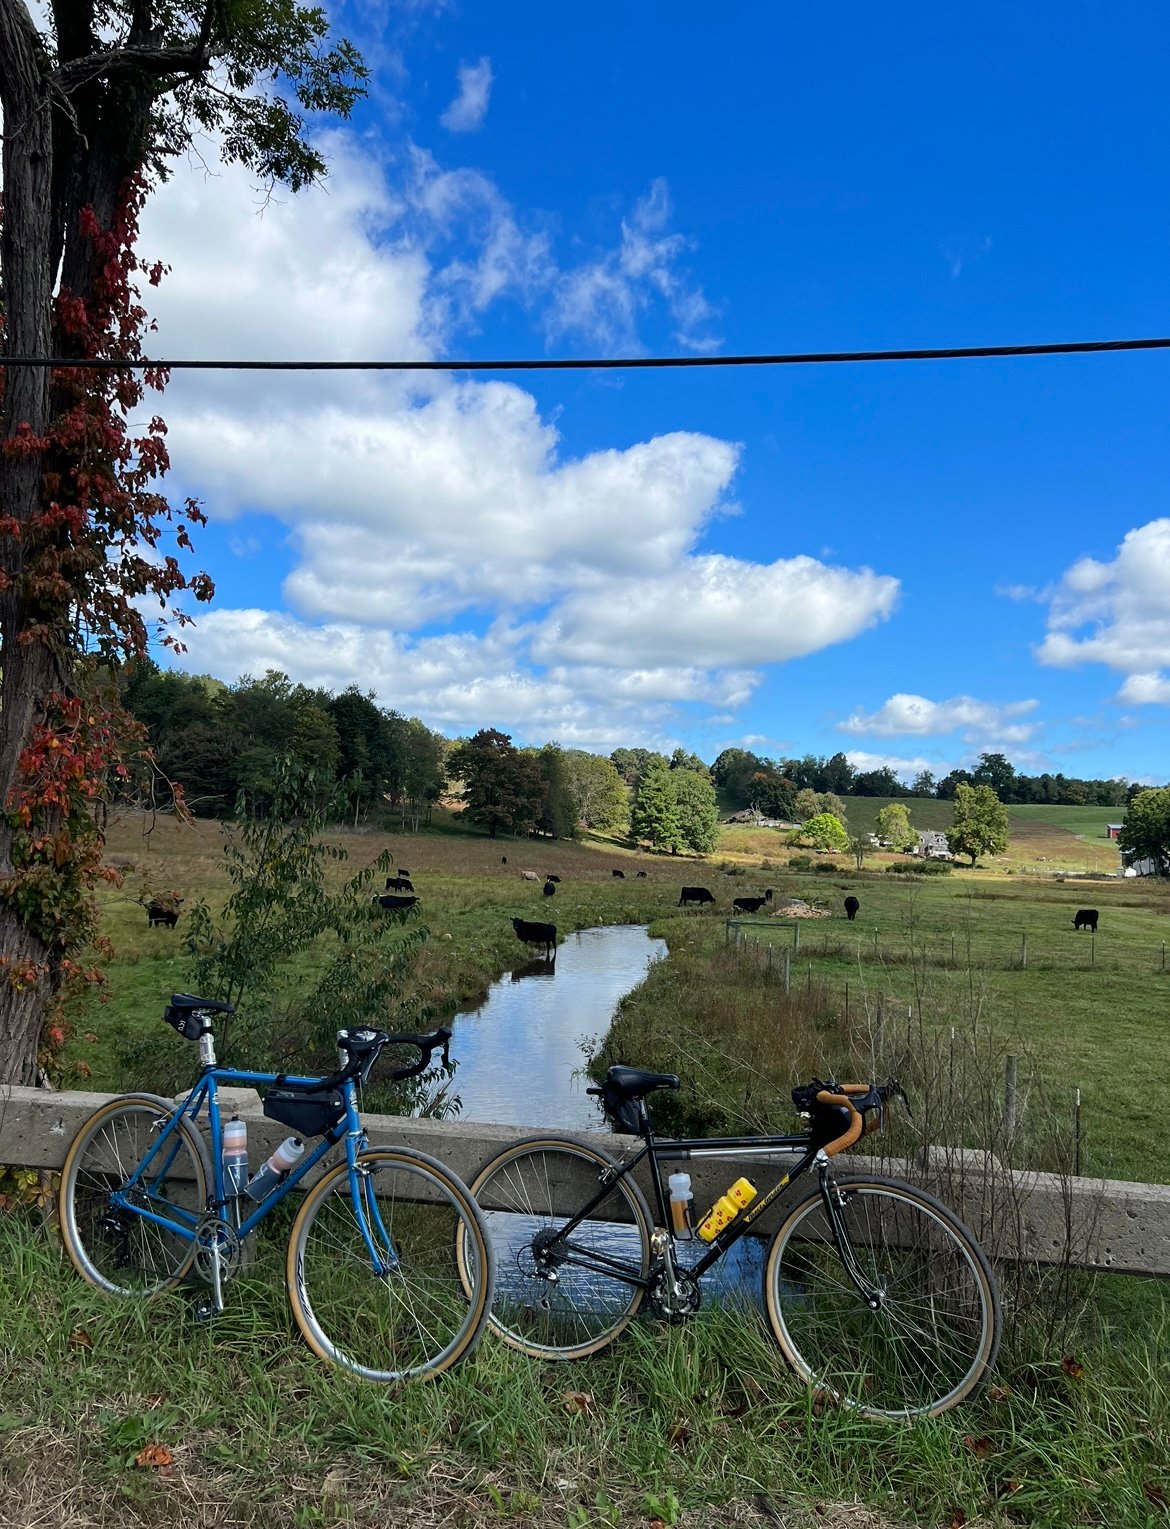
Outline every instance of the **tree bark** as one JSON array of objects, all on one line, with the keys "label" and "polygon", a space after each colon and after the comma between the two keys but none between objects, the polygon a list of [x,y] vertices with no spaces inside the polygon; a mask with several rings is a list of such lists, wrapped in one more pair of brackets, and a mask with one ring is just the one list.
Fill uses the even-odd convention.
[{"label": "tree bark", "polygon": [[[51,244],[52,161],[52,110],[44,75],[45,55],[21,0],[0,0],[0,101],[4,114],[4,218],[0,244],[6,315],[4,353],[47,356],[50,352],[52,276],[47,257]],[[6,803],[19,774],[20,758],[37,719],[38,706],[57,681],[57,660],[45,643],[21,641],[28,620],[21,594],[22,545],[18,536],[0,539],[0,563],[9,578],[0,594],[0,670],[3,676],[3,725],[0,729],[0,803]],[[0,902],[0,1083],[32,1084],[35,1080],[37,1045],[47,1001],[51,994],[50,951],[6,901]],[[35,436],[43,436],[49,422],[49,376],[43,368],[7,368],[0,436],[5,445],[25,427]],[[41,489],[41,460],[39,452],[0,456],[0,514],[25,527],[37,511]],[[12,874],[13,831],[5,815],[0,815],[0,892]]]}]

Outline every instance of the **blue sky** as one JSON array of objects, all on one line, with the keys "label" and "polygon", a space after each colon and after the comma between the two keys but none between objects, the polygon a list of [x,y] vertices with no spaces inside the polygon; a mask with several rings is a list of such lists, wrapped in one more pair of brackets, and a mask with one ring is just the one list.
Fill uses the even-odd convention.
[{"label": "blue sky", "polygon": [[[709,759],[732,743],[765,753],[828,753],[939,771],[998,748],[1025,769],[1166,781],[1170,676],[1170,485],[1165,354],[807,369],[413,378],[176,376],[165,400],[177,492],[198,494],[211,519],[198,550],[220,593],[189,639],[184,665],[228,679],[273,667],[336,690],[351,682],[451,735],[497,725],[528,744],[687,746]],[[376,71],[372,91],[348,125],[320,125],[333,170],[326,188],[269,202],[237,172],[185,165],[149,206],[141,247],[174,267],[156,300],[160,353],[322,357],[649,354],[959,345],[1156,334],[1170,330],[1167,71],[1170,13],[1157,4],[771,7],[467,5],[336,8]]]}]

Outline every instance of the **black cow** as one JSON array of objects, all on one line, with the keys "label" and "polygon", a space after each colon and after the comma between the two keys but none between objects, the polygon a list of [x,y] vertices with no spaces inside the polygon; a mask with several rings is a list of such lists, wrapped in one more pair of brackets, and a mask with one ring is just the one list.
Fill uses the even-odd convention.
[{"label": "black cow", "polygon": [[645,879],[647,876],[647,871],[641,870],[636,873],[636,879]]},{"label": "black cow", "polygon": [[746,913],[756,913],[766,904],[767,900],[763,895],[757,897],[741,897],[733,900],[733,908],[738,911]]},{"label": "black cow", "polygon": [[611,874],[613,878],[624,879],[625,872],[620,869],[612,869]]},{"label": "black cow", "polygon": [[375,899],[376,903],[383,909],[389,911],[405,911],[414,907],[419,900],[417,896],[395,895],[378,895]]},{"label": "black cow", "polygon": [[550,897],[556,894],[556,886],[552,879],[545,880],[542,891],[545,897]]},{"label": "black cow", "polygon": [[387,878],[385,885],[386,891],[405,892],[414,892],[413,884],[407,875],[401,873],[397,875]]},{"label": "black cow", "polygon": [[767,902],[771,902],[773,899],[773,889],[770,888],[765,891],[764,897]]},{"label": "black cow", "polygon": [[[177,906],[164,906],[156,902],[151,902],[147,908],[148,922],[148,927],[154,927],[158,925],[165,925],[170,928],[174,928],[177,924],[179,913]],[[181,903],[181,898],[175,901]]]},{"label": "black cow", "polygon": [[844,899],[844,907],[849,921],[853,921],[855,918],[860,906],[859,901],[855,896],[850,895]]},{"label": "black cow", "polygon": [[411,876],[411,872],[405,867],[399,867],[397,871],[397,875],[404,878],[408,878]]},{"label": "black cow", "polygon": [[555,924],[529,921],[519,918],[513,918],[511,922],[518,939],[527,944],[543,947],[547,955],[555,958],[557,931]]},{"label": "black cow", "polygon": [[1078,931],[1083,928],[1088,928],[1095,934],[1097,928],[1099,913],[1097,909],[1079,909],[1073,919],[1074,929]]},{"label": "black cow", "polygon": [[507,864],[507,856],[505,855],[501,857],[501,864]]},{"label": "black cow", "polygon": [[559,876],[552,873],[546,873],[545,881],[556,884],[560,884],[561,879]]},{"label": "black cow", "polygon": [[715,898],[709,890],[703,887],[682,887],[678,906],[683,906],[693,902],[701,905],[709,903],[714,904]]}]

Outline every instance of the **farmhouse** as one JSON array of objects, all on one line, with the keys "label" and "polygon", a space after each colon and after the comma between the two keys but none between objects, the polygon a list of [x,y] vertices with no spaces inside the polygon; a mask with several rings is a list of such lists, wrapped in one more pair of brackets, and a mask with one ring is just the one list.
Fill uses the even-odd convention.
[{"label": "farmhouse", "polygon": [[1123,825],[1119,823],[1110,823],[1106,825],[1106,835],[1108,839],[1115,841],[1119,839],[1120,833]]},{"label": "farmhouse", "polygon": [[793,826],[767,816],[757,809],[749,807],[733,814],[723,821],[729,824],[736,824],[757,827],[780,828]]},{"label": "farmhouse", "polygon": [[946,834],[937,830],[919,830],[917,834],[917,846],[910,849],[909,853],[930,859],[949,860],[953,858],[949,848]]}]

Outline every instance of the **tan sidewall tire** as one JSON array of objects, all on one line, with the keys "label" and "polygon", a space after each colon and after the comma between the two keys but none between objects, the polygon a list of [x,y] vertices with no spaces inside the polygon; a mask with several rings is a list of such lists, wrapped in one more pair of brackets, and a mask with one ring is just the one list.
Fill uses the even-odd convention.
[{"label": "tan sidewall tire", "polygon": [[[843,1189],[874,1189],[902,1196],[922,1206],[944,1223],[966,1250],[976,1271],[990,1319],[978,1361],[970,1378],[959,1392],[941,1404],[916,1412],[912,1416],[936,1416],[964,1402],[978,1389],[994,1363],[999,1348],[1002,1326],[997,1288],[990,1266],[974,1234],[946,1205],[928,1192],[900,1181],[875,1175],[841,1175],[834,1181]],[[786,1361],[805,1383],[810,1380],[805,1363],[790,1346],[775,1298],[775,1266],[790,1228],[811,1202],[821,1203],[820,1190],[814,1189],[793,1205],[771,1239],[764,1268],[764,1296],[769,1325]],[[859,1406],[855,1410],[860,1414],[886,1418],[891,1414]]]},{"label": "tan sidewall tire", "polygon": [[[479,1284],[471,1322],[467,1328],[463,1340],[453,1352],[424,1372],[409,1377],[411,1383],[429,1380],[449,1369],[471,1351],[480,1337],[489,1315],[493,1267],[490,1243],[485,1233],[473,1195],[456,1175],[438,1160],[420,1152],[375,1147],[365,1149],[358,1157],[358,1163],[375,1158],[422,1167],[443,1181],[464,1213],[466,1223],[476,1227],[481,1241],[481,1262],[485,1273]],[[324,1197],[331,1192],[338,1179],[348,1180],[348,1163],[342,1162],[327,1172],[305,1196],[291,1228],[287,1247],[285,1275],[288,1298],[297,1325],[310,1349],[322,1360],[374,1384],[394,1384],[399,1382],[378,1380],[372,1376],[364,1376],[339,1362],[336,1355],[322,1346],[301,1303],[301,1286],[297,1271],[297,1250],[302,1231]],[[460,1256],[458,1274],[466,1295],[471,1298],[472,1293]],[[457,1251],[461,1251],[463,1238],[459,1236]]]},{"label": "tan sidewall tire", "polygon": [[[534,1136],[517,1143],[488,1162],[472,1182],[471,1191],[476,1198],[491,1174],[515,1159],[543,1149],[568,1152],[601,1166],[616,1168],[620,1166],[609,1154],[583,1145],[575,1140],[556,1136]],[[505,1329],[489,1316],[490,1329],[511,1347],[531,1357],[560,1361],[589,1357],[603,1350],[621,1334],[640,1309],[645,1295],[644,1289],[636,1287],[630,1308],[611,1330],[591,1343],[560,1351],[526,1343]],[[628,1190],[642,1235],[643,1245],[643,1276],[648,1272],[653,1221],[643,1193],[631,1176],[620,1180],[621,1189]],[[467,1285],[461,1249],[459,1261],[460,1276]]]},{"label": "tan sidewall tire", "polygon": [[[89,1145],[94,1127],[106,1116],[123,1112],[129,1104],[156,1111],[161,1117],[170,1115],[179,1107],[175,1101],[145,1093],[136,1093],[119,1096],[100,1107],[80,1127],[68,1149],[61,1173],[59,1222],[63,1244],[77,1272],[89,1283],[100,1289],[109,1289],[106,1285],[94,1279],[79,1253],[76,1241],[72,1197],[72,1180],[81,1151]],[[206,1146],[198,1130],[184,1118],[178,1128],[191,1147],[202,1179],[198,1186],[200,1203],[205,1206],[212,1176]],[[177,1286],[188,1274],[195,1259],[196,1248],[193,1240],[188,1256],[175,1274],[144,1295],[148,1297]]]}]

